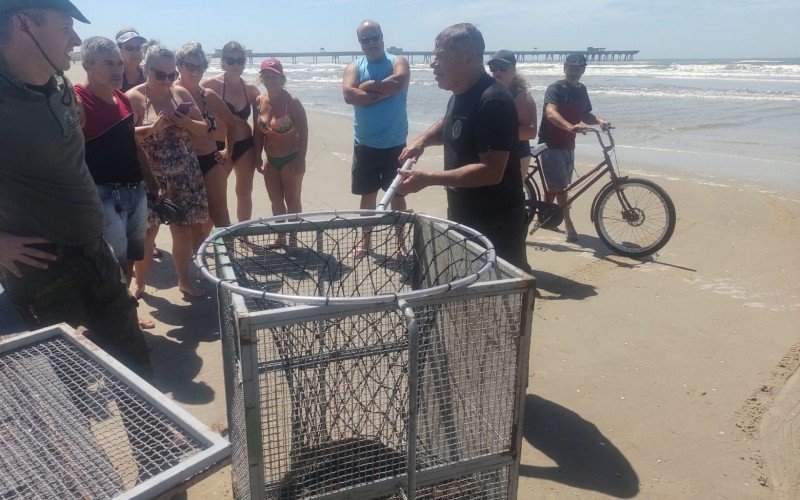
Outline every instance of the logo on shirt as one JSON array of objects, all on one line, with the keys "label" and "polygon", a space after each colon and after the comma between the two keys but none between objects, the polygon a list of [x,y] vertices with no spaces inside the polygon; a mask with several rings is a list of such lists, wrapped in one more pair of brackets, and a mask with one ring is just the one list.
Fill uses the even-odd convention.
[{"label": "logo on shirt", "polygon": [[463,125],[461,120],[457,120],[453,123],[451,132],[453,140],[454,139],[458,139],[460,136],[462,131]]}]

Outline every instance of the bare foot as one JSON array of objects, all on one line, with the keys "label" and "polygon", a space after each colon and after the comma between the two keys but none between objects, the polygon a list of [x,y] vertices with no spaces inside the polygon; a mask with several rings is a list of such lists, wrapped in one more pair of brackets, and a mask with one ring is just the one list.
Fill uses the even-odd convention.
[{"label": "bare foot", "polygon": [[155,327],[155,323],[153,319],[149,318],[139,317],[138,319],[138,323],[141,329],[151,329]]},{"label": "bare foot", "polygon": [[369,254],[371,250],[368,245],[368,244],[363,241],[361,241],[351,250],[350,254],[353,259],[359,259]]},{"label": "bare foot", "polygon": [[131,293],[133,297],[138,301],[145,292],[146,288],[146,286],[141,284],[137,284],[134,288],[131,289]]},{"label": "bare foot", "polygon": [[579,238],[578,239],[578,234],[575,229],[567,229],[566,232],[566,241],[569,242],[577,242]]}]

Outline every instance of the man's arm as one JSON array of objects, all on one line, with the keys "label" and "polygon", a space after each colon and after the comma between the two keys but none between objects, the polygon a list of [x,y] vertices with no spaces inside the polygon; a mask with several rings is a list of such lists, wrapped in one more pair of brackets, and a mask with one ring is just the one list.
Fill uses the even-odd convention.
[{"label": "man's arm", "polygon": [[16,277],[21,278],[23,275],[17,264],[26,264],[32,267],[40,269],[47,269],[48,265],[46,261],[54,261],[58,259],[55,255],[27,246],[33,244],[52,243],[45,238],[39,237],[29,237],[17,236],[4,232],[0,232],[0,267],[4,267]]},{"label": "man's arm", "polygon": [[393,64],[393,70],[391,75],[379,81],[373,80],[366,81],[360,84],[358,88],[365,91],[390,96],[404,90],[408,87],[410,79],[410,70],[408,62],[404,57],[397,57]]},{"label": "man's arm", "polygon": [[437,185],[455,188],[474,188],[498,184],[502,181],[510,152],[496,150],[479,153],[480,163],[465,165],[456,169],[444,171],[430,172],[415,170],[404,171],[398,170],[399,174],[403,176],[404,180],[399,189],[404,194],[417,192],[426,187]]},{"label": "man's arm", "polygon": [[535,139],[537,135],[537,112],[535,103],[529,92],[525,91],[519,93],[515,99],[515,104],[517,109],[520,124],[518,130],[519,140],[524,141]]},{"label": "man's arm", "polygon": [[601,129],[606,130],[611,127],[611,123],[597,116],[590,112],[587,112],[583,119],[583,122],[590,125],[600,125]]},{"label": "man's arm", "polygon": [[362,106],[367,106],[388,98],[391,95],[386,95],[373,92],[368,92],[359,88],[358,78],[358,74],[354,63],[350,63],[345,70],[343,81],[343,93],[344,101],[348,104]]},{"label": "man's arm", "polygon": [[555,126],[564,130],[575,133],[584,133],[587,127],[587,123],[581,122],[576,124],[572,124],[568,121],[559,113],[557,105],[552,103],[546,103],[545,108],[545,113],[548,120],[551,123]]},{"label": "man's arm", "polygon": [[403,163],[410,158],[416,163],[423,153],[425,148],[429,146],[442,145],[442,132],[444,119],[440,118],[425,132],[414,140],[412,143],[404,148],[399,157],[399,161]]}]

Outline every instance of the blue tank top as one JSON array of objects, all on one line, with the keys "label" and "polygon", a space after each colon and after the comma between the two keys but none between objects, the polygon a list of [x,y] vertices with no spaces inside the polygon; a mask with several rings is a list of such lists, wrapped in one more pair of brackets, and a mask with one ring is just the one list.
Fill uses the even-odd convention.
[{"label": "blue tank top", "polygon": [[[356,144],[381,149],[391,148],[405,143],[408,131],[408,124],[406,107],[408,87],[401,91],[382,101],[368,106],[354,106],[355,113],[354,124],[354,136]],[[382,61],[375,63],[370,63],[365,56],[356,61],[356,67],[359,77],[359,84],[369,80],[381,80],[391,75],[394,61],[396,56],[387,53]]]}]

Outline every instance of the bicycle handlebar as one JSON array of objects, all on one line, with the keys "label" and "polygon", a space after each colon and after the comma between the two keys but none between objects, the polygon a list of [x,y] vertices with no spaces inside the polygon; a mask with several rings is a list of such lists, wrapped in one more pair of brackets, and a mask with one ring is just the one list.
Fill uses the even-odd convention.
[{"label": "bicycle handlebar", "polygon": [[[615,143],[611,131],[614,127],[608,127],[607,129],[603,130],[591,127],[588,127],[584,130],[587,132],[591,131],[596,134],[598,140],[603,150],[607,152],[615,148]],[[609,141],[609,145],[607,147],[602,138],[602,132],[607,136]]]}]

